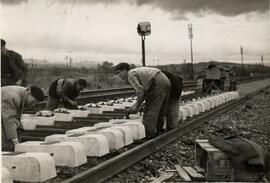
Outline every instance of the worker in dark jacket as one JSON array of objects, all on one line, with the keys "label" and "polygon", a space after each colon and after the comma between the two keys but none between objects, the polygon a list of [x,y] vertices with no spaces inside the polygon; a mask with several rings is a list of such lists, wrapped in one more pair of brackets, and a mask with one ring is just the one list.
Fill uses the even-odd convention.
[{"label": "worker in dark jacket", "polygon": [[26,86],[27,83],[26,82],[27,70],[28,72],[26,65],[25,65],[21,55],[14,51],[10,50],[7,49],[5,40],[1,39],[1,86],[11,85]]},{"label": "worker in dark jacket", "polygon": [[75,79],[67,77],[65,78],[59,78],[52,82],[52,83],[49,88],[49,96],[47,104],[47,109],[49,110],[53,110],[59,106],[60,102],[61,100],[65,108],[72,109],[76,109],[78,104],[76,100],[79,94],[79,92],[83,90],[87,85],[87,83],[85,79]]},{"label": "worker in dark jacket", "polygon": [[145,103],[143,119],[143,123],[145,127],[147,137],[151,138],[155,136],[162,130],[163,124],[163,120],[165,113],[167,109],[167,104],[170,92],[171,85],[169,79],[160,70],[156,68],[146,67],[141,67],[130,69],[129,64],[125,63],[119,63],[115,68],[115,72],[120,78],[129,82],[136,91],[137,99],[136,103],[132,107],[128,109],[127,113],[136,113],[139,111],[140,107],[145,99]]},{"label": "worker in dark jacket", "polygon": [[27,88],[19,86],[5,86],[1,88],[1,115],[2,147],[2,151],[13,151],[16,144],[19,143],[19,138],[17,132],[17,130],[20,125],[20,119],[23,112],[25,108],[32,108],[34,104],[35,104],[39,101],[43,101],[44,99],[44,94],[42,90],[38,87],[36,86],[32,86],[29,88]]},{"label": "worker in dark jacket", "polygon": [[171,87],[170,94],[168,102],[167,110],[165,114],[166,118],[167,125],[167,129],[170,130],[177,127],[179,124],[179,110],[181,95],[183,89],[182,78],[170,72],[166,71],[162,71],[167,77],[170,81],[171,83]]}]

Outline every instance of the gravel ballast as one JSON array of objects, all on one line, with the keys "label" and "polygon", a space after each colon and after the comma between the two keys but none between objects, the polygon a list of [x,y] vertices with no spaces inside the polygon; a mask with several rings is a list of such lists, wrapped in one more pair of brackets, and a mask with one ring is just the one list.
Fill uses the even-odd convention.
[{"label": "gravel ballast", "polygon": [[[209,133],[220,134],[220,136],[223,128],[230,129],[246,138],[258,143],[263,147],[265,151],[270,151],[270,89],[262,91],[260,94],[250,98],[247,102],[236,108],[235,108],[213,120],[208,121],[207,124],[191,132],[186,134],[169,145],[161,149],[157,152],[135,164],[105,182],[150,182],[162,175],[165,171],[175,169],[174,164],[179,164],[182,166],[193,166],[195,162],[195,139],[208,139]],[[238,87],[240,95],[244,95],[269,85],[270,79],[242,84]],[[182,180],[176,174],[174,177],[168,180],[174,182]]]}]

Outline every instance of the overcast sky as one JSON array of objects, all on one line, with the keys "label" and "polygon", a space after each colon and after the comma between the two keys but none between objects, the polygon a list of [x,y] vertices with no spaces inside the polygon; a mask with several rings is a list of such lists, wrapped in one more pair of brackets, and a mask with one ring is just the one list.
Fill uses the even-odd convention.
[{"label": "overcast sky", "polygon": [[270,64],[270,0],[0,0],[0,25],[1,37],[7,41],[7,47],[19,52],[25,58],[44,59],[55,62],[66,62],[66,57],[71,56],[75,61],[84,60],[101,62],[105,60],[116,63],[124,61],[137,64],[141,64],[141,40],[136,29],[138,22],[145,21],[151,22],[152,34],[146,37],[146,63],[152,65],[182,63],[185,58],[190,63],[190,45],[188,37],[188,24],[193,23],[193,40],[194,62],[202,62],[212,60],[240,62],[240,45],[244,47],[244,63],[259,63],[263,54],[265,64]]}]

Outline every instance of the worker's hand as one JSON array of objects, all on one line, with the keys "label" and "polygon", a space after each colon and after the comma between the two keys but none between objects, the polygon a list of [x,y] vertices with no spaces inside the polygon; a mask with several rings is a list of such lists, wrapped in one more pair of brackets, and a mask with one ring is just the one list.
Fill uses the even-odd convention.
[{"label": "worker's hand", "polygon": [[78,105],[77,101],[70,101],[70,104],[74,106],[74,107],[78,106]]},{"label": "worker's hand", "polygon": [[136,114],[138,111],[138,109],[136,105],[133,106],[131,106],[128,110],[127,108],[126,113],[131,114]]},{"label": "worker's hand", "polygon": [[23,81],[21,80],[23,79],[19,79],[15,84],[15,85],[20,86],[22,86]]},{"label": "worker's hand", "polygon": [[12,140],[14,146],[15,148],[16,144],[19,144],[19,142],[17,138],[13,139]]}]

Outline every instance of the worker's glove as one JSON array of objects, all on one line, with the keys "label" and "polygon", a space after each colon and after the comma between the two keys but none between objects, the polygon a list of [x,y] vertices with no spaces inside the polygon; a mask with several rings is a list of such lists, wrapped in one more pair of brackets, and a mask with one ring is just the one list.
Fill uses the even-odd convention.
[{"label": "worker's glove", "polygon": [[138,112],[138,110],[136,106],[132,106],[126,110],[126,113],[130,114],[134,114]]},{"label": "worker's glove", "polygon": [[17,138],[13,139],[12,138],[12,142],[15,148],[16,144],[19,144],[19,142]]},{"label": "worker's glove", "polygon": [[75,107],[79,106],[77,105],[79,104],[75,101],[71,101],[70,104]]}]

